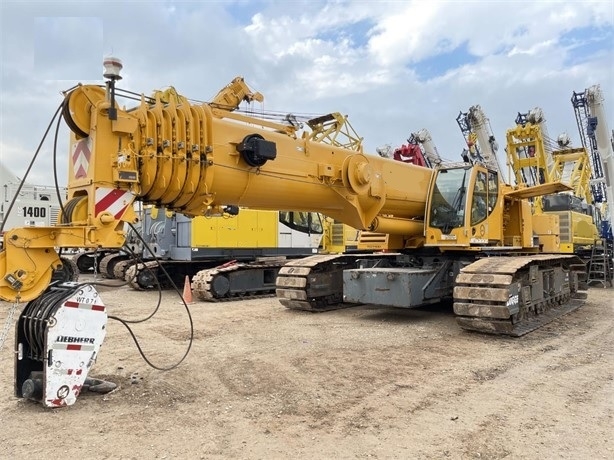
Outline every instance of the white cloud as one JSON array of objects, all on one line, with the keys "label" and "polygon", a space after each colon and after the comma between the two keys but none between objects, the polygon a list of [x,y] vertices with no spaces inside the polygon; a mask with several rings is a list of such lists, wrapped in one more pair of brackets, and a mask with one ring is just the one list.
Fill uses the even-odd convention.
[{"label": "white cloud", "polygon": [[[104,54],[118,55],[124,63],[122,87],[145,93],[171,85],[191,98],[207,100],[236,75],[244,76],[249,85],[265,94],[265,109],[317,114],[337,111],[347,114],[370,152],[382,144],[402,144],[412,131],[427,127],[443,156],[458,159],[464,143],[455,121],[458,112],[478,103],[485,109],[501,145],[517,113],[539,105],[547,114],[551,136],[565,130],[577,139],[574,116],[569,100],[573,92],[601,82],[611,112],[614,95],[614,51],[611,45],[614,14],[611,1],[527,2],[511,7],[509,2],[480,2],[428,1],[398,2],[337,1],[263,2],[256,4],[242,2],[195,2],[55,3],[4,2],[0,5],[2,68],[0,108],[0,157],[17,175],[23,171],[60,99],[58,92],[93,74],[82,49],[63,57],[65,67],[75,74],[71,81],[41,80],[34,68],[34,31],[22,24],[32,24],[36,17],[87,17],[102,21]],[[459,47],[472,55],[472,60],[447,67],[443,56]],[[609,46],[588,32],[596,28],[610,40]],[[51,153],[47,147],[43,171],[48,171]],[[62,164],[60,172],[65,181],[66,167]],[[563,44],[560,39],[571,32],[570,38]]]}]

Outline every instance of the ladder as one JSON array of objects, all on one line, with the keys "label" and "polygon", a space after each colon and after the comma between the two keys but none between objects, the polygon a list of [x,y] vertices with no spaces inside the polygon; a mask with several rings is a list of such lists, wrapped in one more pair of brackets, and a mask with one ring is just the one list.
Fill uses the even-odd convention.
[{"label": "ladder", "polygon": [[592,248],[588,271],[588,284],[599,283],[605,288],[613,285],[614,272],[613,251],[612,244],[606,239],[602,238],[595,241]]}]

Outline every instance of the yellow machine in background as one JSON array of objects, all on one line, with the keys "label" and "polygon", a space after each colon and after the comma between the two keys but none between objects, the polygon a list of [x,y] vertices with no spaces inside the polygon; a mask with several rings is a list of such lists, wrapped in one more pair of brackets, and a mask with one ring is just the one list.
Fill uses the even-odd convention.
[{"label": "yellow machine in background", "polygon": [[[106,63],[107,88],[82,84],[65,95],[63,115],[72,132],[68,198],[58,226],[16,229],[6,234],[6,248],[0,255],[0,298],[30,300],[19,320],[17,346],[26,358],[16,364],[16,395],[38,399],[51,406],[66,404],[76,398],[71,385],[61,401],[21,390],[35,381],[42,382],[43,394],[57,394],[58,374],[45,374],[47,368],[63,369],[55,353],[48,359],[50,324],[69,328],[77,310],[83,323],[104,325],[102,301],[94,301],[97,308],[81,309],[80,292],[85,290],[92,295],[81,298],[83,305],[98,297],[94,286],[78,287],[66,284],[48,289],[51,274],[60,264],[55,247],[122,247],[125,241],[124,223],[137,220],[132,204],[137,200],[190,216],[216,216],[229,206],[268,210],[321,213],[356,229],[391,235],[397,242],[395,253],[319,254],[290,261],[278,271],[276,294],[286,308],[319,312],[360,303],[389,307],[414,308],[453,299],[458,324],[469,330],[516,336],[524,334],[580,306],[585,295],[580,281],[586,268],[575,255],[544,252],[533,236],[529,198],[571,189],[557,182],[533,187],[512,187],[501,182],[499,173],[482,164],[447,165],[431,169],[363,153],[353,142],[350,149],[332,136],[311,136],[292,116],[277,121],[236,110],[238,102],[259,100],[239,78],[221,91],[225,104],[192,103],[175,92],[143,96],[136,107],[117,107],[120,62],[110,57]],[[224,288],[227,281],[221,269],[207,283]],[[345,118],[324,117],[337,133]],[[92,338],[95,347],[103,341],[102,327]],[[58,310],[67,313],[61,322],[51,320]],[[86,374],[91,363],[85,360],[82,374]],[[306,126],[320,126],[320,118]]]},{"label": "yellow machine in background", "polygon": [[[560,135],[556,143],[548,138],[543,112],[538,107],[525,114],[518,114],[516,127],[508,130],[506,135],[508,163],[514,175],[516,183],[522,186],[531,186],[561,182],[569,186],[570,192],[563,194],[556,194],[534,197],[534,228],[548,248],[555,248],[558,237],[561,252],[573,253],[593,244],[598,237],[599,215],[598,209],[594,207],[590,187],[591,170],[587,151],[583,148],[569,148],[570,140],[566,135]],[[553,229],[558,227],[559,231],[558,236]]]},{"label": "yellow machine in background", "polygon": [[[289,260],[317,253],[326,228],[322,224],[322,216],[316,213],[285,211],[267,211],[232,208],[218,216],[188,218],[184,215],[150,206],[146,207],[138,212],[140,219],[137,227],[128,229],[125,248],[121,250],[99,249],[74,256],[75,265],[83,272],[95,272],[107,278],[125,279],[134,289],[141,290],[159,287],[168,288],[171,280],[177,285],[181,285],[187,275],[195,286],[194,294],[198,299],[214,301],[275,294],[275,278],[280,267]],[[227,282],[212,286],[201,280],[212,279],[211,275],[216,268],[223,265]]]},{"label": "yellow machine in background", "polygon": [[209,218],[201,216],[193,217],[191,230],[190,247],[198,248],[278,248],[280,253],[286,252],[283,248],[310,248],[309,252],[314,253],[319,246],[325,229],[321,216],[316,213],[285,211],[263,211],[243,208],[236,216],[217,217]]}]

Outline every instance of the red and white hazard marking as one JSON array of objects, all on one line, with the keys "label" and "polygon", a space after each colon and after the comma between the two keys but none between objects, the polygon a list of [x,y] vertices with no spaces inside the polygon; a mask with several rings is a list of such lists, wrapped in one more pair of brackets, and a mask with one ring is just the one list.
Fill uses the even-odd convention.
[{"label": "red and white hazard marking", "polygon": [[75,178],[77,179],[86,177],[88,172],[91,155],[91,142],[89,137],[77,141],[74,145],[72,156],[73,170]]},{"label": "red and white hazard marking", "polygon": [[105,188],[97,188],[95,194],[95,215],[97,216],[102,212],[106,211],[112,214],[116,219],[120,219],[127,207],[131,205],[134,199],[134,195],[130,192],[117,189]]},{"label": "red and white hazard marking", "polygon": [[76,351],[91,351],[95,350],[95,345],[86,345],[74,344],[54,343],[51,348],[55,350]]},{"label": "red and white hazard marking", "polygon": [[73,308],[82,308],[92,310],[100,311],[104,311],[106,307],[103,305],[98,305],[85,303],[75,302],[69,300],[64,303],[65,308],[66,307]]}]

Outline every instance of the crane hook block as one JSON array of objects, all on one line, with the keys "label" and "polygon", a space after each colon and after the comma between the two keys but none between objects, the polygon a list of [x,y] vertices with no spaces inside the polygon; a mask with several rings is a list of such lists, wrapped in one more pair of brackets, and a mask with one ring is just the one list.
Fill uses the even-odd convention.
[{"label": "crane hook block", "polygon": [[256,167],[262,166],[269,160],[274,160],[276,157],[276,146],[275,142],[265,140],[260,134],[250,134],[244,138],[242,142],[237,145],[237,150],[249,166]]}]

